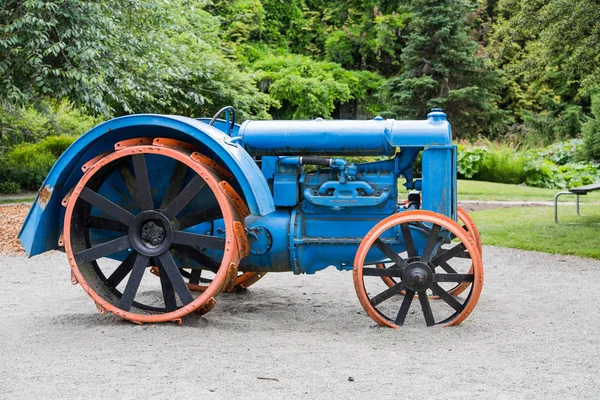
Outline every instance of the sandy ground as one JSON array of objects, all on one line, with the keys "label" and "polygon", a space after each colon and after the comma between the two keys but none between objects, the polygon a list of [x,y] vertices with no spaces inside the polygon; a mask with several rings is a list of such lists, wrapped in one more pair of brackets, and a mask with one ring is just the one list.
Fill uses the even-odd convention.
[{"label": "sandy ground", "polygon": [[489,247],[483,248],[487,282],[476,310],[461,326],[453,328],[426,328],[423,323],[396,330],[377,327],[361,308],[355,295],[350,272],[327,270],[312,276],[295,276],[288,273],[270,274],[245,293],[221,295],[215,308],[204,317],[188,316],[181,327],[171,324],[137,326],[108,315],[98,315],[90,298],[77,286],[71,286],[65,255],[54,251],[28,260],[21,256],[0,256],[0,338],[0,398],[192,398],[379,398],[537,398],[600,398],[600,310],[597,299],[600,270],[600,261]]}]

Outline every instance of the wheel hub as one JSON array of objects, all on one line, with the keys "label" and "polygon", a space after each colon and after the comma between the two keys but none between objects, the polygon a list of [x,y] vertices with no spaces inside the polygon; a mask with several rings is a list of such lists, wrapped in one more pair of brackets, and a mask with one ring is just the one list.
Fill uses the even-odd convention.
[{"label": "wheel hub", "polygon": [[141,231],[141,236],[145,243],[154,246],[156,246],[163,242],[165,237],[165,229],[161,226],[159,222],[152,220],[143,224]]},{"label": "wheel hub", "polygon": [[169,249],[171,245],[173,236],[173,230],[169,220],[161,212],[153,210],[148,210],[137,215],[133,220],[129,228],[129,235],[132,246],[140,253],[147,256],[156,256],[161,254]]},{"label": "wheel hub", "polygon": [[414,262],[409,264],[404,271],[402,275],[402,279],[406,286],[411,290],[415,292],[420,292],[425,290],[430,287],[433,281],[433,273],[430,267],[426,263],[420,262]]}]

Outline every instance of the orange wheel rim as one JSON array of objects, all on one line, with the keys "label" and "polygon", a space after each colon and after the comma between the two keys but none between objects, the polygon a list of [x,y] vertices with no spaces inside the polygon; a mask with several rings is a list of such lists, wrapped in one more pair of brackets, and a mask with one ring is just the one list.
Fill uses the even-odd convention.
[{"label": "orange wheel rim", "polygon": [[[234,221],[240,221],[240,218],[228,199],[219,188],[220,179],[211,169],[200,163],[191,159],[189,155],[177,149],[150,145],[136,145],[119,150],[104,157],[91,166],[77,184],[67,205],[64,222],[64,240],[65,250],[73,275],[84,290],[95,302],[100,309],[107,310],[122,318],[141,323],[146,322],[150,323],[172,321],[178,321],[184,316],[204,305],[222,289],[230,266],[237,266],[241,257],[239,253],[233,226]],[[116,160],[137,154],[158,154],[174,159],[184,164],[202,178],[210,188],[217,201],[222,213],[225,224],[225,246],[222,261],[212,283],[196,298],[191,302],[175,310],[161,314],[140,314],[123,310],[107,301],[90,286],[80,271],[74,256],[71,233],[71,222],[75,206],[84,187],[96,172]]]},{"label": "orange wheel rim", "polygon": [[[479,231],[478,230],[475,223],[469,215],[463,208],[457,207],[457,215],[458,219],[462,221],[465,226],[475,242],[478,248],[480,255],[482,255],[482,244]],[[451,289],[449,293],[453,295],[459,295],[465,291],[470,285],[470,283],[459,283],[456,287]],[[472,272],[472,269],[469,271]]]},{"label": "orange wheel rim", "polygon": [[460,324],[471,314],[480,296],[483,284],[484,274],[480,254],[474,239],[455,222],[451,219],[443,215],[428,211],[406,211],[388,217],[380,222],[365,236],[358,249],[354,262],[353,277],[356,293],[363,308],[367,313],[377,324],[394,328],[400,327],[385,317],[372,305],[367,293],[363,279],[364,262],[369,251],[373,246],[376,240],[387,230],[397,225],[410,222],[419,221],[435,224],[447,229],[461,241],[472,258],[472,269],[473,279],[471,292],[460,312],[444,325],[444,327]]}]

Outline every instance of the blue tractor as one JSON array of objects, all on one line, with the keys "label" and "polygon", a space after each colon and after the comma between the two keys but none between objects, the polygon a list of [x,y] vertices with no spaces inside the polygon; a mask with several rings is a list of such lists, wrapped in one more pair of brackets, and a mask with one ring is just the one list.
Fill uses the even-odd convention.
[{"label": "blue tractor", "polygon": [[[456,146],[452,144],[450,126],[443,111],[434,108],[425,121],[370,120],[246,121],[242,125],[235,124],[235,110],[227,106],[210,120],[164,115],[131,115],[101,123],[78,139],[57,161],[42,186],[19,235],[29,257],[57,248],[66,252],[73,284],[79,284],[92,298],[101,314],[107,311],[136,323],[173,321],[180,324],[184,316],[195,311],[203,315],[213,307],[218,293],[247,288],[269,272],[313,273],[332,266],[340,270],[352,270],[356,293],[366,313],[381,326],[398,327],[408,322],[447,326],[459,324],[473,311],[483,284],[480,237],[473,222],[456,204]],[[411,305],[420,312],[409,312]]]}]

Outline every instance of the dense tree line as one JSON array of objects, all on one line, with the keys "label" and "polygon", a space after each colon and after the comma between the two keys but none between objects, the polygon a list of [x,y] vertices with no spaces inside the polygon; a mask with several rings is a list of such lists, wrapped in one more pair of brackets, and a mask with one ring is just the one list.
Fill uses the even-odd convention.
[{"label": "dense tree line", "polygon": [[[0,98],[3,115],[30,105],[42,110],[47,102],[66,99],[90,115],[106,117],[139,112],[173,113],[193,116],[208,115],[224,105],[233,104],[244,118],[303,118],[326,117],[362,118],[377,114],[398,118],[423,118],[431,107],[442,107],[449,115],[458,138],[483,137],[544,144],[582,134],[591,146],[598,142],[600,110],[599,97],[600,73],[597,61],[600,48],[600,5],[594,0],[173,0],[165,1],[153,0],[4,0],[0,6]],[[591,151],[589,157],[600,158],[600,152]]]}]

